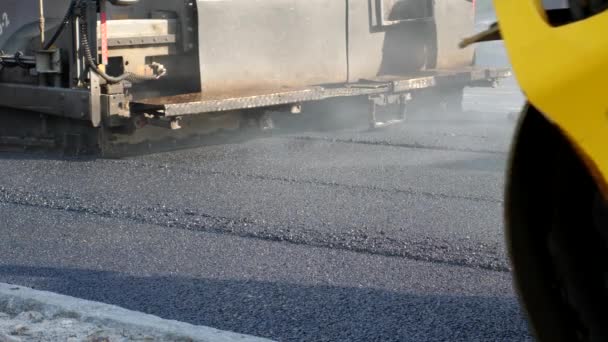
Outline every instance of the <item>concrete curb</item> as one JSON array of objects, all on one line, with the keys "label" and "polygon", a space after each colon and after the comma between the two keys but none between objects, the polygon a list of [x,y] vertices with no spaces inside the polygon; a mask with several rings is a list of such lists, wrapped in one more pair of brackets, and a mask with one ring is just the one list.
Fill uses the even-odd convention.
[{"label": "concrete curb", "polygon": [[85,323],[94,324],[114,329],[123,329],[147,335],[154,335],[164,341],[173,341],[236,342],[269,342],[270,340],[257,337],[234,333],[203,326],[198,326],[176,321],[162,319],[156,316],[146,314],[129,310],[115,306],[32,289],[8,284],[0,283],[0,311],[12,315],[17,315],[23,312],[36,311],[49,318],[58,317],[72,318]]}]

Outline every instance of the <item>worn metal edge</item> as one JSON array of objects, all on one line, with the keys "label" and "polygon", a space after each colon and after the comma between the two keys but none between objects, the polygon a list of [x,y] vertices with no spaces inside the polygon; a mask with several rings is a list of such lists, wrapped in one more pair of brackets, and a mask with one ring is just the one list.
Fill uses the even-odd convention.
[{"label": "worn metal edge", "polygon": [[478,68],[474,67],[460,70],[433,70],[429,75],[399,76],[390,76],[371,80],[377,86],[372,88],[360,86],[368,83],[356,83],[333,86],[316,86],[304,89],[278,91],[271,93],[221,99],[206,99],[198,101],[191,101],[163,104],[154,104],[155,99],[141,99],[132,103],[134,109],[139,108],[144,111],[151,108],[162,111],[164,116],[169,117],[200,114],[205,113],[268,107],[287,104],[325,100],[340,97],[348,97],[379,94],[408,92],[422,89],[460,84],[464,86],[476,81],[503,78],[510,76],[509,68]]}]

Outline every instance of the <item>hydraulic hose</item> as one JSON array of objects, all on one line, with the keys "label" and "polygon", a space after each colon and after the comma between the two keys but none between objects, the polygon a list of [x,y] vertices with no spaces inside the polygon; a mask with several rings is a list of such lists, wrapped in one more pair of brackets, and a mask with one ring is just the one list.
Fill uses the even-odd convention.
[{"label": "hydraulic hose", "polygon": [[[9,56],[4,54],[4,52],[0,50],[0,68],[0,72],[4,68],[12,68],[19,67],[25,69],[30,69],[34,68],[34,64],[27,64],[23,62],[24,52],[19,51],[13,55]],[[9,59],[10,61],[5,60]]]},{"label": "hydraulic hose", "polygon": [[61,35],[65,28],[69,23],[71,18],[75,17],[74,13],[78,3],[81,1],[79,0],[72,0],[68,8],[67,12],[59,26],[53,35],[50,40],[49,40],[44,44],[43,49],[46,50],[50,49],[50,47],[54,45],[57,40]]},{"label": "hydraulic hose", "polygon": [[88,26],[86,22],[86,18],[83,13],[83,17],[81,17],[79,28],[80,28],[80,37],[81,45],[83,48],[85,60],[88,65],[94,72],[98,74],[109,83],[119,83],[127,79],[129,75],[126,73],[122,75],[118,76],[111,76],[100,70],[95,61],[93,57],[89,42],[88,35]]},{"label": "hydraulic hose", "polygon": [[88,33],[88,24],[86,15],[87,11],[87,0],[75,0],[80,4],[81,8],[79,16],[81,20],[79,25],[80,31],[80,38],[84,53],[85,60],[90,68],[107,82],[112,84],[119,83],[126,80],[135,83],[156,80],[166,75],[166,69],[161,65],[157,63],[153,63],[151,66],[157,70],[158,74],[154,76],[139,75],[128,72],[118,76],[111,76],[106,73],[97,66],[90,47]]},{"label": "hydraulic hose", "polygon": [[[161,65],[155,62],[151,65],[158,74],[154,76],[137,75],[133,73],[125,73],[119,76],[113,76],[109,75],[100,69],[97,65],[90,47],[88,34],[87,9],[87,0],[72,0],[64,18],[52,37],[44,46],[45,50],[49,49],[61,35],[65,28],[70,22],[71,19],[78,17],[81,19],[79,24],[80,34],[80,42],[83,48],[85,60],[88,65],[92,70],[109,83],[119,83],[125,80],[135,83],[145,81],[156,80],[166,75],[166,69]],[[75,12],[79,7],[80,13]]]}]

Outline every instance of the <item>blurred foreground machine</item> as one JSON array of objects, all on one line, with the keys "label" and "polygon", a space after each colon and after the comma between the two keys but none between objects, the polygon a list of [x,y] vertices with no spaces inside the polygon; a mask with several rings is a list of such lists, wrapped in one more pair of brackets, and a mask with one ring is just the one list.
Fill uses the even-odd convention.
[{"label": "blurred foreground machine", "polygon": [[[455,43],[474,29],[474,2],[463,0],[59,0],[1,0],[0,5],[0,142],[3,147],[62,148],[76,153],[89,152],[114,156],[135,147],[154,150],[154,145],[169,142],[176,143],[219,131],[236,130],[254,126],[265,131],[274,127],[268,112],[298,113],[309,103],[335,98],[363,98],[369,102],[369,120],[372,128],[402,121],[407,106],[441,104],[458,111],[464,86],[492,86],[498,78],[509,74],[507,70],[475,68],[473,49],[459,50]],[[394,104],[396,115],[382,120],[376,116],[376,108]]]},{"label": "blurred foreground machine", "polygon": [[608,74],[608,2],[604,0],[578,1],[494,0],[499,24],[465,42],[489,40],[501,36],[505,42],[516,76],[529,101],[524,110],[513,147],[508,178],[506,206],[507,240],[517,287],[539,341],[608,341],[608,98],[606,94]]}]

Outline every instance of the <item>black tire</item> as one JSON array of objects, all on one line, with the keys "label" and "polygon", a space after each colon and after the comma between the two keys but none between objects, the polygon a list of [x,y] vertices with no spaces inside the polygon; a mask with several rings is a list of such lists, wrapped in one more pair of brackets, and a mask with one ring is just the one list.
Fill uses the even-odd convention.
[{"label": "black tire", "polygon": [[528,106],[522,118],[511,157],[507,188],[506,215],[507,227],[506,236],[517,288],[535,334],[539,341],[608,341],[608,292],[606,286],[608,251],[605,234],[608,229],[608,208],[589,172],[567,139],[532,106]]}]

